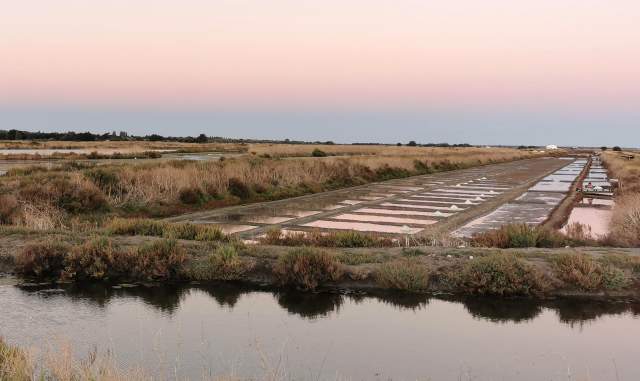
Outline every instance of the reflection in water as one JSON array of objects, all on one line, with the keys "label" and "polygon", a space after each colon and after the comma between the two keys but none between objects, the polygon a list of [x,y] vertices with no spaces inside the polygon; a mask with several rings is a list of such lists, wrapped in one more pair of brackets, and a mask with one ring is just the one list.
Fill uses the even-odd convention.
[{"label": "reflection in water", "polygon": [[[292,290],[275,290],[267,288],[259,288],[243,284],[221,283],[220,284],[198,285],[173,284],[129,287],[111,286],[99,284],[83,285],[70,285],[56,293],[46,286],[34,287],[19,287],[24,293],[45,298],[59,297],[61,293],[72,301],[86,303],[105,308],[112,299],[136,299],[166,314],[173,314],[179,307],[181,302],[194,291],[202,291],[214,299],[220,307],[234,308],[243,295],[258,292],[272,294],[279,305],[291,314],[312,319],[325,317],[334,312],[338,312],[346,300],[358,304],[370,298],[374,299],[402,310],[420,310],[426,308],[431,297],[421,294],[386,292],[372,295],[325,293],[309,293]],[[531,299],[512,299],[481,297],[446,297],[441,299],[462,304],[473,317],[494,322],[523,322],[535,319],[546,309],[554,310],[561,322],[572,326],[593,320],[605,315],[617,315],[630,312],[633,316],[640,316],[640,303],[609,302],[567,298],[548,301],[542,301]]]},{"label": "reflection in water", "polygon": [[614,379],[611,359],[615,359],[623,379],[640,379],[640,369],[636,368],[640,305],[569,300],[536,301],[527,299],[457,298],[382,292],[378,295],[313,293],[250,287],[239,284],[138,286],[68,285],[61,289],[52,289],[59,286],[20,287],[0,282],[0,333],[10,342],[39,348],[58,337],[69,340],[80,357],[97,348],[115,353],[117,362],[124,367],[141,365],[162,379],[201,379],[203,371],[214,376],[231,374],[252,379],[263,379],[265,356],[272,364],[284,364],[277,371],[292,375],[290,379],[471,379],[566,380],[566,369],[589,369],[569,379]]}]

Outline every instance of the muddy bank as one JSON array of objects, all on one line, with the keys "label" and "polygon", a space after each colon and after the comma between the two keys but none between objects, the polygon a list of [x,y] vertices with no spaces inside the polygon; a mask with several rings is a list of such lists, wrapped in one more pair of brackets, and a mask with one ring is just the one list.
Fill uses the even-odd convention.
[{"label": "muddy bank", "polygon": [[[409,248],[360,248],[356,249],[283,247],[278,246],[227,244],[180,241],[168,246],[173,252],[163,254],[174,262],[150,263],[148,245],[167,243],[164,239],[148,237],[103,237],[109,255],[102,254],[96,246],[86,245],[92,238],[76,235],[53,235],[5,234],[0,239],[0,273],[21,275],[25,282],[43,281],[34,276],[33,262],[42,274],[48,274],[47,281],[145,283],[231,281],[263,286],[295,288],[307,291],[378,292],[391,290],[410,293],[427,294],[521,296],[542,299],[567,296],[601,299],[627,299],[640,300],[640,249],[594,248],[533,249],[503,249],[417,247]],[[24,265],[24,246],[54,240],[58,244],[66,245],[59,257],[58,269],[41,269],[56,261],[32,259],[37,250],[31,250],[30,264]],[[109,258],[122,258],[130,262],[109,264]],[[146,261],[143,268],[135,267],[143,254]],[[151,273],[147,268],[162,269]],[[183,260],[175,260],[179,255]]]}]

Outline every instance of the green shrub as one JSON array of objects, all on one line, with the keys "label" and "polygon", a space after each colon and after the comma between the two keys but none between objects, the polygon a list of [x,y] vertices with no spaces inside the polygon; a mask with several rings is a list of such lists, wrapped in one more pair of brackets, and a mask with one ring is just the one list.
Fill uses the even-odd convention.
[{"label": "green shrub", "polygon": [[172,239],[195,240],[198,233],[198,226],[190,223],[176,223],[174,224],[166,224],[163,233],[163,237]]},{"label": "green shrub", "polygon": [[107,233],[118,235],[133,235],[156,236],[163,236],[167,223],[150,219],[138,218],[131,219],[115,218],[105,226]]},{"label": "green shrub", "polygon": [[280,257],[274,268],[274,274],[283,285],[290,285],[311,290],[315,289],[324,282],[335,281],[339,280],[343,273],[342,266],[335,257],[323,251],[320,251],[309,248],[295,248]]},{"label": "green shrub", "polygon": [[16,272],[25,276],[33,276],[43,278],[47,278],[52,277],[59,278],[65,269],[66,257],[71,247],[60,243],[50,242],[38,244],[32,244],[24,247],[17,256],[16,261]]},{"label": "green shrub", "polygon": [[197,280],[207,281],[214,280],[237,280],[242,279],[243,275],[251,269],[240,257],[235,246],[230,244],[226,244],[218,247],[204,260],[197,263],[193,271],[193,278]]},{"label": "green shrub", "polygon": [[251,196],[251,192],[249,187],[241,180],[237,178],[230,178],[228,184],[228,189],[229,193],[241,199],[247,199]]},{"label": "green shrub", "polygon": [[18,212],[19,205],[17,200],[14,195],[4,194],[0,196],[0,224],[12,224],[14,215]]},{"label": "green shrub", "polygon": [[430,276],[430,272],[428,268],[417,260],[404,260],[382,264],[375,274],[377,284],[384,288],[392,289],[415,292],[424,291],[428,290]]},{"label": "green shrub", "polygon": [[510,254],[491,254],[491,255],[474,259],[465,264],[459,278],[459,284],[465,291],[480,294],[505,295],[525,295],[540,294],[546,291],[548,285],[543,275],[534,267],[528,264],[514,255]]},{"label": "green shrub", "polygon": [[226,235],[219,227],[210,225],[197,225],[197,233],[194,240],[201,241],[223,241],[229,239]]},{"label": "green shrub", "polygon": [[349,248],[370,247],[389,247],[394,246],[393,240],[389,237],[352,231],[322,232],[318,231],[306,232],[301,232],[285,234],[279,229],[271,229],[266,232],[265,237],[261,238],[261,242],[265,244],[289,246],[308,246]]},{"label": "green shrub", "polygon": [[126,277],[134,268],[134,263],[129,253],[117,251],[110,240],[104,237],[95,237],[82,244],[73,247],[66,259],[64,278],[79,280],[89,279],[94,280],[102,280],[114,277]]},{"label": "green shrub", "polygon": [[629,281],[623,271],[609,263],[602,264],[584,253],[573,253],[571,254],[562,254],[554,257],[555,271],[558,277],[563,281],[568,284],[583,290],[590,291],[601,289],[619,289],[628,285]]},{"label": "green shrub", "polygon": [[572,240],[557,232],[545,228],[523,224],[510,224],[502,226],[498,229],[487,231],[473,236],[471,241],[474,246],[504,248],[548,247],[562,247],[571,244],[580,244],[581,242]]},{"label": "green shrub", "polygon": [[345,252],[347,253],[342,253],[337,256],[338,261],[343,264],[348,265],[357,265],[371,263],[380,263],[384,261],[384,255],[373,253],[355,253]]},{"label": "green shrub", "polygon": [[184,188],[180,190],[179,195],[179,200],[183,203],[189,205],[194,205],[201,204],[206,202],[207,198],[204,192],[198,188],[192,187],[187,187],[189,188]]},{"label": "green shrub", "polygon": [[311,156],[312,155],[314,157],[326,157],[327,155],[327,153],[317,148],[315,148],[312,152]]},{"label": "green shrub", "polygon": [[178,246],[176,240],[166,239],[147,244],[138,248],[135,254],[136,270],[134,274],[138,279],[155,280],[165,280],[178,279],[182,275],[187,258],[186,252]]}]

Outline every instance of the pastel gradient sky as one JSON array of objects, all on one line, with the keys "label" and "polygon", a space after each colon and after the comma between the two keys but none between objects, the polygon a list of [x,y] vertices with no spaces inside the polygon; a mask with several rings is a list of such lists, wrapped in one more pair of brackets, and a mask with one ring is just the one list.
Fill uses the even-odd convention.
[{"label": "pastel gradient sky", "polygon": [[289,138],[347,141],[443,141],[488,144],[603,144],[640,145],[640,9],[640,0],[301,0],[0,0],[0,129],[17,128],[33,130],[127,130],[131,132],[179,135],[202,133],[234,137]]}]

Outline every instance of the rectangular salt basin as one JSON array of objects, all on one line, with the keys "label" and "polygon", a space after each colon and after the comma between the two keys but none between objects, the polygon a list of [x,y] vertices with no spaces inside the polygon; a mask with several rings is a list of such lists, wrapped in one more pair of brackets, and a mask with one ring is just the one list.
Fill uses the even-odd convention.
[{"label": "rectangular salt basin", "polygon": [[412,197],[413,198],[405,199],[401,199],[398,201],[415,202],[431,204],[446,204],[469,205],[479,205],[478,201],[475,203],[470,200],[463,201],[457,200],[457,201],[449,199],[445,201],[441,200],[433,200],[421,198],[422,199],[416,199]]},{"label": "rectangular salt basin", "polygon": [[526,192],[515,200],[525,203],[534,203],[541,204],[556,205],[560,203],[564,198],[564,194],[555,192]]},{"label": "rectangular salt basin", "polygon": [[419,195],[412,195],[411,198],[415,198],[436,199],[457,200],[464,200],[462,201],[470,200],[474,200],[476,196],[454,196],[456,195],[451,196],[447,194],[421,194]]},{"label": "rectangular salt basin", "polygon": [[590,236],[593,238],[597,238],[605,235],[609,233],[609,226],[612,214],[612,210],[598,208],[578,207],[573,209],[570,215],[566,226],[561,230],[566,231],[567,226],[574,223],[579,223],[587,226],[590,230]]},{"label": "rectangular salt basin", "polygon": [[252,217],[249,217],[245,219],[245,221],[254,223],[271,224],[279,224],[293,219],[293,217],[271,216],[273,217],[263,216],[256,216]]},{"label": "rectangular salt basin", "polygon": [[283,214],[288,215],[292,215],[299,218],[307,217],[321,213],[322,212],[318,211],[311,210],[309,211],[283,211]]},{"label": "rectangular salt basin", "polygon": [[538,191],[559,192],[568,192],[571,187],[571,183],[565,182],[540,182],[536,184],[536,185],[529,189],[529,191]]},{"label": "rectangular salt basin", "polygon": [[506,187],[483,186],[467,185],[463,185],[457,186],[457,184],[455,188],[463,189],[478,190],[493,190],[497,191],[502,190],[507,190],[511,188]]},{"label": "rectangular salt basin", "polygon": [[332,217],[333,219],[346,220],[367,222],[382,223],[414,224],[415,225],[429,225],[433,224],[437,222],[436,220],[431,220],[407,218],[396,217],[382,216],[373,215],[351,214],[343,214],[336,216]]},{"label": "rectangular salt basin", "polygon": [[354,212],[363,213],[386,214],[389,215],[400,215],[436,217],[447,217],[452,215],[453,213],[442,213],[437,214],[433,212],[414,211],[408,210],[379,209],[377,208],[362,208],[354,211]]},{"label": "rectangular salt basin", "polygon": [[351,205],[356,205],[361,203],[364,201],[354,200],[344,200],[340,202],[340,204]]},{"label": "rectangular salt basin", "polygon": [[435,190],[439,192],[456,193],[474,195],[488,194],[495,195],[503,193],[503,192],[494,191],[488,190],[490,191],[480,191],[468,190],[460,189],[457,187],[451,187],[453,188],[445,189],[441,189]]},{"label": "rectangular salt basin", "polygon": [[232,234],[246,231],[251,230],[257,228],[257,226],[247,225],[222,224],[218,223],[214,223],[207,221],[195,221],[195,223],[201,224],[212,225],[218,227],[223,233],[228,234]]},{"label": "rectangular salt basin", "polygon": [[443,207],[424,205],[407,204],[387,203],[382,203],[381,206],[389,207],[393,207],[409,209],[424,209],[444,211],[461,211],[465,210],[464,208],[454,209],[449,208],[451,207]]},{"label": "rectangular salt basin", "polygon": [[361,231],[368,232],[389,233],[404,234],[405,232],[409,234],[416,234],[424,229],[418,228],[404,228],[400,226],[384,225],[369,223],[348,222],[334,221],[318,220],[302,225],[302,226],[328,229],[349,230]]}]

